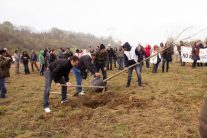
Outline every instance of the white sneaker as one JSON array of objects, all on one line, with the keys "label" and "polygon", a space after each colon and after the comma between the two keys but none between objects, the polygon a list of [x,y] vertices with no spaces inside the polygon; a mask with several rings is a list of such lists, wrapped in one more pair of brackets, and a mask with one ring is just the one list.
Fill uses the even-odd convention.
[{"label": "white sneaker", "polygon": [[61,101],[61,104],[63,104],[69,101],[67,100],[63,100],[65,101]]},{"label": "white sneaker", "polygon": [[46,113],[50,113],[51,111],[49,107],[45,108],[44,109]]},{"label": "white sneaker", "polygon": [[85,95],[84,91],[80,91],[82,92],[78,93],[79,96]]}]

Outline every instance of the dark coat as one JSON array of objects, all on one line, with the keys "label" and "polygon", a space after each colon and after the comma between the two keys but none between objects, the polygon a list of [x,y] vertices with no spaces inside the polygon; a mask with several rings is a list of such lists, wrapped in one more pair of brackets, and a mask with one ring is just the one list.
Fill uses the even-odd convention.
[{"label": "dark coat", "polygon": [[195,60],[200,60],[199,54],[200,50],[201,49],[197,46],[194,46],[192,49],[192,59]]},{"label": "dark coat", "polygon": [[163,51],[163,52],[162,56],[164,60],[171,62],[172,60],[172,56],[173,52],[169,47],[167,50]]},{"label": "dark coat", "polygon": [[207,138],[207,96],[205,96],[204,99],[204,101],[200,111],[199,120],[200,126],[199,124],[199,129],[201,138]]},{"label": "dark coat", "polygon": [[60,59],[56,61],[51,63],[49,66],[49,68],[52,74],[52,78],[55,82],[55,83],[59,82],[59,81],[63,76],[66,82],[67,81],[68,83],[69,79],[69,73],[73,66],[71,65],[70,60],[66,59]]},{"label": "dark coat", "polygon": [[92,64],[92,60],[90,56],[89,55],[85,55],[81,57],[80,56],[79,62],[77,66],[77,67],[81,72],[85,72],[87,68],[92,74],[93,74],[97,73],[96,72],[95,66]]},{"label": "dark coat", "polygon": [[9,72],[11,60],[5,59],[5,58],[1,56],[0,59],[0,79],[7,78],[5,77],[10,77],[10,72]]},{"label": "dark coat", "polygon": [[28,64],[30,58],[28,54],[23,54],[21,58],[21,59],[23,63],[24,64]]}]

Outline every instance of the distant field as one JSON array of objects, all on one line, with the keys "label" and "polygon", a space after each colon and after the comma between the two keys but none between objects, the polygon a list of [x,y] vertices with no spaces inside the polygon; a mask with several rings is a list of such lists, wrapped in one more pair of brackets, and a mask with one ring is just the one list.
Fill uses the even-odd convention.
[{"label": "distant field", "polygon": [[[152,74],[150,69],[143,68],[143,87],[138,87],[136,78],[134,73],[131,87],[126,89],[127,73],[121,75],[108,82],[109,87],[107,92],[103,94],[95,94],[86,89],[87,96],[77,97],[72,97],[68,96],[69,102],[64,105],[60,105],[60,96],[56,94],[50,94],[50,106],[52,111],[49,115],[45,113],[42,106],[43,100],[44,78],[40,76],[38,72],[33,72],[29,75],[24,75],[22,70],[22,74],[15,75],[13,66],[11,70],[11,78],[8,79],[7,87],[8,91],[6,99],[0,99],[0,137],[4,138],[13,137],[25,138],[38,137],[50,137],[54,138],[67,137],[80,137],[85,138],[110,137],[117,138],[121,137],[125,138],[130,137],[134,138],[138,137],[142,138],[163,137],[161,138],[173,137],[187,138],[199,137],[198,128],[198,117],[200,106],[202,102],[202,97],[206,94],[207,84],[207,67],[203,67],[192,69],[190,63],[185,67],[181,67],[178,63],[170,64],[170,69],[169,73],[161,73],[160,69],[158,74]],[[60,92],[60,88],[53,84],[51,92]],[[108,71],[108,77],[118,71],[116,69],[113,71]],[[72,72],[70,76],[72,84],[75,82]],[[71,88],[67,93],[74,93],[76,88]],[[88,81],[84,81],[84,85],[88,85]]]}]

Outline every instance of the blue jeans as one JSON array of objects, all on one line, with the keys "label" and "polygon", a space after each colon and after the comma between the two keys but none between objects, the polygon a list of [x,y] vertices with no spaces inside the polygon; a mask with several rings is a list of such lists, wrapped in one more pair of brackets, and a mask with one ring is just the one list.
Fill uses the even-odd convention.
[{"label": "blue jeans", "polygon": [[[45,78],[45,82],[44,97],[44,108],[50,107],[49,106],[49,97],[51,86],[52,78],[51,74],[52,75],[51,71],[50,70],[46,70],[44,73]],[[61,91],[62,95],[62,99],[61,100],[63,101],[67,99],[67,88],[66,86],[62,86],[62,90]],[[64,78],[63,77],[59,79],[59,82],[62,84],[66,84],[66,82]]]},{"label": "blue jeans", "polygon": [[137,70],[136,71],[137,76],[138,80],[138,85],[141,86],[142,84],[141,74],[142,70],[142,65],[140,64],[136,66],[128,69],[128,77],[127,86],[130,86],[132,75],[133,69]]},{"label": "blue jeans", "polygon": [[4,79],[0,79],[0,86],[1,94],[1,98],[4,98],[6,94],[6,86],[5,81],[6,83],[6,78],[2,78]]},{"label": "blue jeans", "polygon": [[[73,72],[75,76],[77,85],[81,85],[82,83],[81,72],[78,68],[74,67],[73,70]],[[76,90],[77,88],[77,93],[80,93],[82,91],[82,87],[77,87]]]}]

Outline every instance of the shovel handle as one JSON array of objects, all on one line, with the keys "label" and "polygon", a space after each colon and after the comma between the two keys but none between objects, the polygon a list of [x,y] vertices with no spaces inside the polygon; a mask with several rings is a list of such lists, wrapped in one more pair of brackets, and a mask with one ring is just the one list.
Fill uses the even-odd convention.
[{"label": "shovel handle", "polygon": [[[89,88],[105,88],[105,86],[88,86],[76,85],[72,85],[69,87],[76,87]],[[61,86],[68,86],[65,84],[61,84]]]}]

